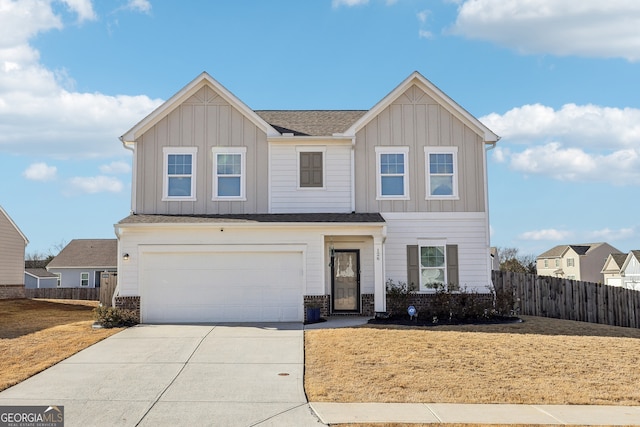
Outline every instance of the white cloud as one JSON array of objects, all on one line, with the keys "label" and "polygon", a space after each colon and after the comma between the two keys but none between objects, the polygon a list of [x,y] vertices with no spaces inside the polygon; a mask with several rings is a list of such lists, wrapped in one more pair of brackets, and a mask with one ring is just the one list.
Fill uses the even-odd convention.
[{"label": "white cloud", "polygon": [[540,240],[559,241],[564,240],[571,236],[571,232],[554,229],[544,229],[542,230],[528,231],[521,234],[519,237],[524,240]]},{"label": "white cloud", "polygon": [[428,10],[425,10],[418,12],[417,15],[416,15],[420,23],[426,23],[427,19],[431,12]]},{"label": "white cloud", "polygon": [[116,161],[106,165],[101,165],[99,168],[102,173],[111,174],[122,174],[129,173],[131,170],[129,163],[121,161]]},{"label": "white cloud", "polygon": [[27,179],[35,181],[44,181],[55,180],[57,173],[57,168],[54,166],[50,166],[43,162],[33,163],[23,172],[23,176]]},{"label": "white cloud", "polygon": [[332,7],[336,8],[342,6],[350,7],[368,4],[369,0],[332,0]]},{"label": "white cloud", "polygon": [[[52,72],[40,64],[38,51],[29,44],[30,39],[39,33],[52,29],[63,28],[62,18],[55,13],[51,0],[22,0],[18,1],[0,0],[0,83],[0,152],[19,154],[36,153],[57,158],[84,157],[95,157],[123,154],[117,132],[123,132],[155,108],[161,101],[142,96],[109,95],[98,93],[84,93],[71,90],[74,84],[72,79],[63,72]],[[77,14],[80,21],[91,19],[95,15],[88,1],[65,1],[70,9]]]},{"label": "white cloud", "polygon": [[502,115],[495,113],[479,118],[483,123],[503,138],[513,142],[528,142],[553,138],[561,138],[565,141],[587,146],[602,148],[614,148],[637,147],[640,143],[640,109],[603,107],[590,104],[585,105],[567,104],[556,110],[550,107],[539,104],[533,104],[515,108]]},{"label": "white cloud", "polygon": [[640,61],[640,2],[633,0],[586,0],[574,1],[542,0],[467,0],[458,6],[458,17],[450,32],[472,38],[488,40],[524,53],[549,53],[562,56],[573,55],[588,57],[620,57],[632,61]]},{"label": "white cloud", "polygon": [[606,228],[605,229],[593,231],[587,234],[590,241],[611,241],[629,239],[635,237],[635,230],[632,228],[624,228],[613,230]]},{"label": "white cloud", "polygon": [[150,12],[152,7],[149,1],[147,0],[129,0],[128,5],[127,3],[126,8],[131,10],[145,13],[149,13]]},{"label": "white cloud", "polygon": [[96,20],[97,16],[94,11],[92,4],[90,0],[60,0],[66,4],[68,8],[77,14],[79,22],[82,22],[86,20]]},{"label": "white cloud", "polygon": [[94,194],[104,192],[118,193],[122,191],[124,187],[123,183],[116,178],[104,176],[97,176],[93,177],[75,177],[70,179],[69,182],[71,188],[66,191],[67,195],[74,195],[77,193],[83,193]]},{"label": "white cloud", "polygon": [[419,32],[419,38],[431,39],[433,38],[433,34],[429,31],[420,29]]},{"label": "white cloud", "polygon": [[[620,109],[590,105],[579,106],[574,104],[567,104],[558,110],[538,104],[515,108],[502,115],[494,113],[479,119],[502,137],[498,147],[493,151],[493,158],[496,162],[509,164],[510,168],[528,174],[535,174],[548,176],[558,180],[592,182],[607,182],[616,185],[640,185],[640,110],[629,108]],[[518,145],[527,147],[520,151],[516,151]]]}]

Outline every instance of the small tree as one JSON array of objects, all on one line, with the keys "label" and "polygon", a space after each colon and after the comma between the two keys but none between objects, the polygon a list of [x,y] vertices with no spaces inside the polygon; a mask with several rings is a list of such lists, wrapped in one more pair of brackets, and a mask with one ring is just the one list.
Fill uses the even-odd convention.
[{"label": "small tree", "polygon": [[536,264],[536,258],[534,254],[523,255],[519,255],[519,248],[509,247],[507,248],[497,248],[497,251],[499,263],[499,267],[501,271],[506,271],[522,273],[535,274],[537,273]]}]

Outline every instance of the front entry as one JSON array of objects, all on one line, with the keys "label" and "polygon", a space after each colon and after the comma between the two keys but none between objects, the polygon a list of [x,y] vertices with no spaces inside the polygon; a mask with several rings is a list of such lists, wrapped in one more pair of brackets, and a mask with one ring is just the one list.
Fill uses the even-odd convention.
[{"label": "front entry", "polygon": [[359,312],[360,308],[360,279],[359,250],[335,250],[332,265],[332,306],[334,312]]}]

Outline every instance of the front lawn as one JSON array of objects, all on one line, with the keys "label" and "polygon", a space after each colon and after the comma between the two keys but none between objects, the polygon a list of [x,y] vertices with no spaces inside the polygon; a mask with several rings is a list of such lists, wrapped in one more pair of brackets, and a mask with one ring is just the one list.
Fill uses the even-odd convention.
[{"label": "front lawn", "polygon": [[356,328],[309,330],[305,332],[305,389],[310,401],[331,402],[413,402],[466,403],[558,404],[640,405],[640,330],[545,318],[523,316],[524,322],[500,325],[426,327],[422,328],[378,326],[368,325]]},{"label": "front lawn", "polygon": [[83,349],[121,330],[122,329],[93,329],[93,309],[98,305],[96,301],[16,299],[0,301],[0,380],[0,390],[3,390],[61,361]]}]

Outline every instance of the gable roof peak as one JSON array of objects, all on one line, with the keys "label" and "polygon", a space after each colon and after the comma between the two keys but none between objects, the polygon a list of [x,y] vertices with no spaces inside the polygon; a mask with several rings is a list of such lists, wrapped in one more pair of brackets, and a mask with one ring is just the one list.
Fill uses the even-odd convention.
[{"label": "gable roof peak", "polygon": [[242,101],[205,71],[204,71],[195,78],[162,104],[119,138],[125,146],[135,143],[135,140],[178,107],[186,100],[206,85],[210,87],[217,93],[227,102],[237,109],[246,117],[265,132],[269,136],[276,136],[280,134]]},{"label": "gable roof peak", "polygon": [[476,130],[483,138],[485,143],[493,145],[501,138],[446,94],[434,84],[426,78],[419,71],[414,71],[356,122],[342,134],[349,136],[353,136],[362,128],[412,86],[417,85],[455,116],[470,127]]},{"label": "gable roof peak", "polygon": [[0,213],[5,216],[8,221],[15,229],[25,242],[25,246],[30,242],[27,238],[17,225],[3,208],[0,205]]}]

